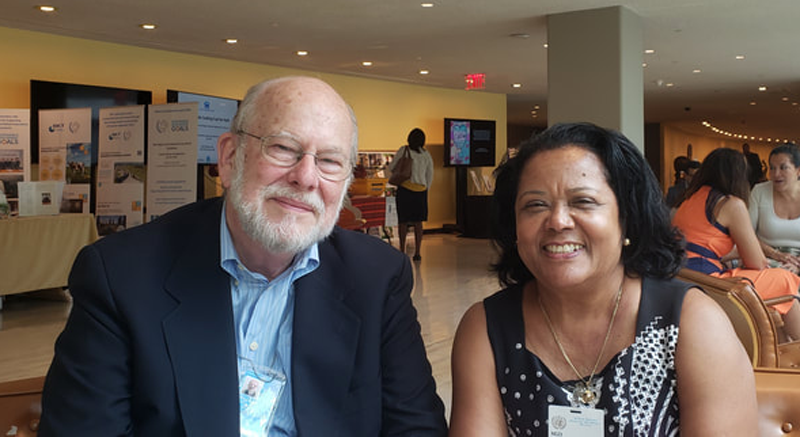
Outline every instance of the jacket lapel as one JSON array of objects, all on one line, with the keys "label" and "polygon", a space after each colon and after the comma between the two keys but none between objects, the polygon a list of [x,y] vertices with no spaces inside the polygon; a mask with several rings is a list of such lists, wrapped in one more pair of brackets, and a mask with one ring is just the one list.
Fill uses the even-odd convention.
[{"label": "jacket lapel", "polygon": [[295,306],[292,348],[292,384],[295,420],[300,436],[335,435],[335,431],[352,376],[360,329],[360,318],[345,304],[344,299],[352,287],[340,258],[329,242],[319,244],[320,265],[317,270],[297,281],[295,285]]},{"label": "jacket lapel", "polygon": [[177,307],[163,322],[163,328],[175,379],[179,408],[187,435],[239,435],[238,383],[235,339],[233,325],[232,307],[228,276],[219,265],[219,232],[221,208],[215,207],[198,216],[196,232],[190,233],[183,251],[177,258],[165,285],[166,290],[178,301]]}]

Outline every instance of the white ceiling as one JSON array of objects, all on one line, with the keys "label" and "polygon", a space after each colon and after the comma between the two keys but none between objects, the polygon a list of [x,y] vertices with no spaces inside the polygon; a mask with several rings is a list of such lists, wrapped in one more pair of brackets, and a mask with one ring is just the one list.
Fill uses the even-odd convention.
[{"label": "white ceiling", "polygon": [[[699,124],[703,119],[724,130],[760,137],[800,139],[800,0],[431,0],[435,7],[422,9],[420,0],[52,0],[58,11],[47,15],[38,11],[31,0],[2,0],[0,25],[91,39],[302,69],[459,89],[463,89],[466,73],[486,73],[486,91],[508,94],[508,121],[517,124],[546,125],[547,87],[546,15],[550,14],[617,5],[625,6],[641,17],[644,31],[644,46],[656,53],[644,54],[645,114],[646,122],[678,122],[695,131],[706,132]],[[146,32],[137,26],[142,23],[157,23],[158,29]],[[537,119],[530,118],[534,104],[542,106]],[[239,44],[227,45],[223,38],[238,38]],[[308,57],[295,56],[296,50],[309,50]],[[365,59],[374,62],[368,69],[360,64]],[[511,88],[513,82],[523,83],[522,89]],[[431,71],[426,77],[419,74],[421,68]],[[758,92],[760,84],[768,87],[766,92]],[[736,60],[735,55],[745,55],[745,60]],[[512,34],[527,34],[525,39]]]}]

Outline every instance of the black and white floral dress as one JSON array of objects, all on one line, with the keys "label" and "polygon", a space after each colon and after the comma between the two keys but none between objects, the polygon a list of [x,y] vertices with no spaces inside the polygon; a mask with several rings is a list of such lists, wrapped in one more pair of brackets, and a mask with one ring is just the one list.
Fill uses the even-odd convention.
[{"label": "black and white floral dress", "polygon": [[[679,417],[674,358],[678,337],[681,304],[690,285],[675,280],[663,281],[644,278],[637,321],[636,335],[633,344],[619,352],[592,381],[593,391],[599,393],[592,407],[605,411],[604,425],[606,436],[679,436]],[[579,380],[559,381],[536,355],[525,348],[525,336],[522,312],[522,286],[515,286],[498,292],[484,300],[488,333],[495,359],[498,386],[503,404],[509,436],[519,437],[547,435],[548,408],[550,404],[578,407],[582,404],[573,398],[572,389]]]}]

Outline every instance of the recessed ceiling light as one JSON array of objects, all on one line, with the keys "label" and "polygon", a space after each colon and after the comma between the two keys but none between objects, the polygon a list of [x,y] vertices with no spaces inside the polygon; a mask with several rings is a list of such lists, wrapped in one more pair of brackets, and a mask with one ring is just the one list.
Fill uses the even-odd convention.
[{"label": "recessed ceiling light", "polygon": [[737,60],[744,60],[745,58],[745,56],[743,55],[736,55],[735,58]]},{"label": "recessed ceiling light", "polygon": [[798,106],[798,102],[792,102],[793,107],[794,106]]},{"label": "recessed ceiling light", "polygon": [[755,106],[757,103],[755,101],[751,101],[749,104],[752,106]]},{"label": "recessed ceiling light", "polygon": [[421,3],[421,7],[426,8],[431,8],[435,6],[433,5],[435,4],[426,2],[427,3]]},{"label": "recessed ceiling light", "polygon": [[549,46],[549,44],[548,43],[544,43],[543,46],[544,48],[548,48]]},{"label": "recessed ceiling light", "polygon": [[515,88],[521,88],[522,86],[522,84],[520,83],[516,83],[512,84],[512,87]]},{"label": "recessed ceiling light", "polygon": [[692,72],[695,74],[701,73],[701,70],[699,69],[694,69]]},{"label": "recessed ceiling light", "polygon": [[787,97],[782,97],[782,99],[781,100],[785,102],[789,101],[789,98]]},{"label": "recessed ceiling light", "polygon": [[429,70],[420,70],[419,73],[421,75],[427,75],[429,74]]},{"label": "recessed ceiling light", "polygon": [[668,87],[672,87],[675,85],[672,83],[666,83],[665,86]]},{"label": "recessed ceiling light", "polygon": [[642,63],[642,67],[645,68],[647,67],[647,63]]},{"label": "recessed ceiling light", "polygon": [[763,86],[759,86],[758,90],[762,92],[766,91],[767,89],[767,87],[762,85]]},{"label": "recessed ceiling light", "polygon": [[53,6],[47,5],[41,5],[36,8],[42,12],[55,12],[56,10],[57,9]]},{"label": "recessed ceiling light", "polygon": [[234,44],[238,43],[238,39],[232,38],[228,38],[224,40],[227,44]]},{"label": "recessed ceiling light", "polygon": [[362,64],[362,66],[368,67],[373,65],[374,64],[370,61],[363,61]]},{"label": "recessed ceiling light", "polygon": [[148,23],[147,23],[139,25],[141,28],[147,30],[153,30],[157,28],[157,25]]},{"label": "recessed ceiling light", "polygon": [[302,50],[300,50],[296,52],[296,55],[301,56],[306,56],[308,55],[308,51]]},{"label": "recessed ceiling light", "polygon": [[535,105],[534,108],[535,109],[537,110],[541,108],[540,107],[539,105]]},{"label": "recessed ceiling light", "polygon": [[512,33],[510,36],[515,38],[526,39],[530,37],[530,34],[526,33]]},{"label": "recessed ceiling light", "polygon": [[651,49],[647,49],[643,52],[646,54],[654,54],[655,52],[655,50]]}]

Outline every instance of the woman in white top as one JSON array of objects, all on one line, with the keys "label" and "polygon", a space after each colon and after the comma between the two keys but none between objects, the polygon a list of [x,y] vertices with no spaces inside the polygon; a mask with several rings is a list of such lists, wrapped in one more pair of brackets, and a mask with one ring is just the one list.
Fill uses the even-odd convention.
[{"label": "woman in white top", "polygon": [[769,155],[769,181],[758,184],[752,190],[749,205],[749,211],[752,223],[759,238],[764,253],[778,264],[796,273],[800,270],[800,219],[800,146],[788,143],[774,148]]},{"label": "woman in white top", "polygon": [[[427,221],[428,213],[427,193],[433,179],[433,161],[429,152],[424,148],[425,140],[425,134],[420,128],[414,128],[407,137],[408,145],[400,148],[395,155],[398,159],[407,147],[413,162],[411,178],[397,187],[396,198],[396,206],[398,217],[398,229],[400,245],[400,250],[405,253],[406,238],[409,226],[414,227],[415,246],[413,260],[417,261],[421,260],[420,250],[423,236],[423,221]],[[389,165],[389,170],[393,171],[398,160],[394,159]]]}]

